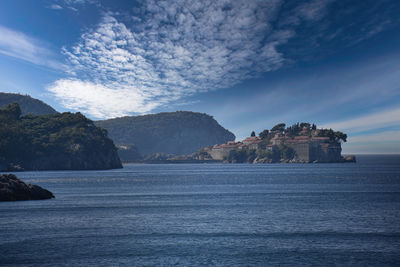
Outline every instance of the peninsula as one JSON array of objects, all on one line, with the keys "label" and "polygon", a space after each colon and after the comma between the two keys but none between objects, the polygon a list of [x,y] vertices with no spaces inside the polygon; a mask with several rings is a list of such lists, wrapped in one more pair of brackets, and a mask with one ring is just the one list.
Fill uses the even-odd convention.
[{"label": "peninsula", "polygon": [[85,170],[102,169],[123,168],[118,156],[116,148],[112,140],[107,137],[107,131],[94,125],[93,121],[88,119],[80,113],[70,113],[68,112],[37,116],[29,114],[27,115],[21,115],[21,109],[18,103],[13,103],[0,110],[0,171],[52,170]]}]

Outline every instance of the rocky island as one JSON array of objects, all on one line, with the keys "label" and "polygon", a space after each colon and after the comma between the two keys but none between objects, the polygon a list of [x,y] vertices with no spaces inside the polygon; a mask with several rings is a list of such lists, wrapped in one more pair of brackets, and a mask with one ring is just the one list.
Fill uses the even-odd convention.
[{"label": "rocky island", "polygon": [[31,114],[25,115],[21,115],[21,109],[18,103],[13,103],[0,110],[0,171],[48,170],[85,170],[102,169],[123,168],[118,156],[116,148],[112,140],[107,137],[107,131],[94,125],[93,121],[88,119],[80,113],[70,113],[70,112],[36,116]]},{"label": "rocky island", "polygon": [[318,129],[315,124],[305,123],[297,123],[288,127],[283,123],[279,123],[270,130],[266,129],[257,136],[253,131],[251,136],[239,142],[230,141],[224,144],[211,146],[201,149],[196,153],[190,156],[184,157],[176,157],[169,160],[182,160],[217,161],[229,163],[322,163],[347,162],[355,162],[355,156],[342,157],[341,153],[342,149],[341,144],[347,141],[347,135],[339,131],[335,131],[331,129]]},{"label": "rocky island", "polygon": [[25,183],[12,174],[5,174],[0,176],[0,201],[10,201],[33,200],[41,200],[54,198],[53,193],[39,186]]}]

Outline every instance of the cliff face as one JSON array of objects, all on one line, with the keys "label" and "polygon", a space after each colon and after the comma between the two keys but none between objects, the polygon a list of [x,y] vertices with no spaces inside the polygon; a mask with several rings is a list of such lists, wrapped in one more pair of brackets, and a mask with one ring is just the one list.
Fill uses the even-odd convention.
[{"label": "cliff face", "polygon": [[27,95],[16,94],[10,93],[1,93],[0,91],[0,108],[3,108],[10,104],[14,103],[18,103],[20,106],[22,115],[30,114],[35,115],[41,115],[54,114],[58,112],[52,108],[52,107],[41,101],[37,99],[31,97]]},{"label": "cliff face", "polygon": [[[191,112],[180,111],[178,112],[162,113],[150,115],[125,117],[101,121],[97,121],[96,125],[106,129],[116,144],[123,146],[130,146],[135,145],[142,155],[159,153],[179,155],[190,154],[203,147],[225,142],[236,139],[232,133],[225,129],[212,117],[206,114]],[[128,160],[123,151],[120,155],[122,160]]]},{"label": "cliff face", "polygon": [[8,106],[4,109],[0,109],[0,171],[37,170],[79,170],[102,169],[121,168],[122,166],[115,147],[111,139],[108,138],[106,131],[94,125],[92,121],[88,119],[79,113],[74,114],[70,113],[58,113],[53,115],[31,116],[33,115],[20,116],[21,112],[18,104],[15,103]]},{"label": "cliff face", "polygon": [[327,163],[340,162],[343,160],[341,154],[342,149],[340,142],[331,141],[326,143],[314,142],[309,142],[293,144],[286,144],[294,150],[294,156],[291,160],[295,162],[299,162],[310,163],[314,162]]}]

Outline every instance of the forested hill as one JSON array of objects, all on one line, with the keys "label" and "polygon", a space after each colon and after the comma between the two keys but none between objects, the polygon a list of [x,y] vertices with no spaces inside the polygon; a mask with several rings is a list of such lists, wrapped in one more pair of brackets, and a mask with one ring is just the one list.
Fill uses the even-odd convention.
[{"label": "forested hill", "polygon": [[33,98],[28,95],[24,95],[11,93],[4,93],[0,92],[0,108],[6,107],[8,105],[12,103],[18,103],[21,109],[22,115],[30,114],[37,115],[53,114],[57,113],[57,111],[47,104],[37,99]]},{"label": "forested hill", "polygon": [[78,170],[122,168],[122,166],[117,153],[117,149],[112,140],[108,138],[105,130],[95,126],[93,122],[79,113],[58,113],[51,115],[42,115],[38,116],[30,115],[21,116],[21,109],[17,103],[13,103],[0,110],[0,171],[35,170]]},{"label": "forested hill", "polygon": [[[168,112],[149,115],[137,116],[130,116],[100,121],[95,121],[96,125],[101,127],[107,130],[110,136],[117,145],[128,146],[135,145],[139,152],[143,155],[158,153],[162,153],[178,155],[190,154],[203,147],[227,142],[235,139],[234,134],[222,127],[212,116],[202,113],[183,111]],[[123,156],[120,159],[125,160]]]}]

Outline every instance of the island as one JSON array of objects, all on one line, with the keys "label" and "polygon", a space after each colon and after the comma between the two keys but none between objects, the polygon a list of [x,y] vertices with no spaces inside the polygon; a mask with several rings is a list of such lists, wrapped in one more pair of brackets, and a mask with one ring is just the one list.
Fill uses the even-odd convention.
[{"label": "island", "polygon": [[335,131],[331,129],[318,129],[316,124],[304,123],[297,123],[287,127],[285,123],[279,123],[269,130],[261,131],[257,137],[253,130],[250,137],[238,142],[230,141],[223,144],[218,144],[200,149],[198,152],[188,156],[169,157],[170,162],[181,162],[188,161],[237,163],[325,163],[348,162],[356,162],[355,156],[341,156],[341,144],[347,141],[347,135],[339,131]]},{"label": "island", "polygon": [[39,186],[25,183],[12,174],[4,174],[0,176],[0,201],[10,201],[33,200],[41,200],[54,198],[53,193]]}]

